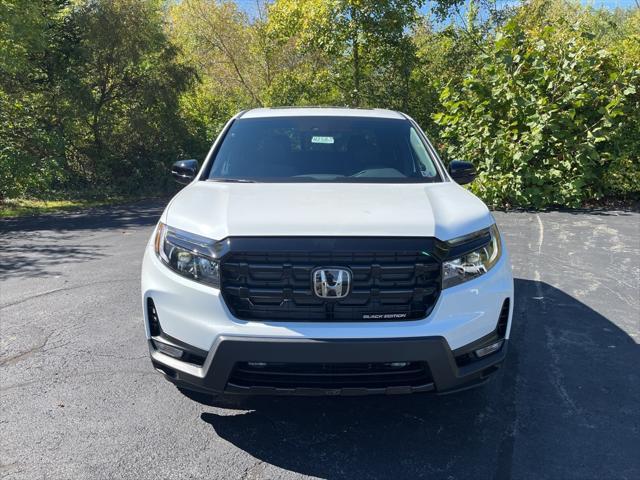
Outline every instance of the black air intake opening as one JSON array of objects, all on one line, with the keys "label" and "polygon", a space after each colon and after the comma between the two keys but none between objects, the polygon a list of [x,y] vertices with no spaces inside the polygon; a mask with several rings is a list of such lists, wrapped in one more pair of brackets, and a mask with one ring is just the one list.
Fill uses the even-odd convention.
[{"label": "black air intake opening", "polygon": [[162,332],[156,308],[152,298],[148,297],[147,300],[147,318],[150,330],[151,336],[159,336]]},{"label": "black air intake opening", "polygon": [[503,305],[499,317],[496,331],[499,337],[500,338],[504,338],[506,334],[508,324],[510,304],[510,300],[508,297],[503,303]]},{"label": "black air intake opening", "polygon": [[239,362],[235,366],[229,379],[229,384],[245,387],[264,387],[293,389],[304,388],[338,389],[343,388],[367,388],[414,387],[426,385],[434,381],[428,366],[425,362],[352,363],[293,363]]}]

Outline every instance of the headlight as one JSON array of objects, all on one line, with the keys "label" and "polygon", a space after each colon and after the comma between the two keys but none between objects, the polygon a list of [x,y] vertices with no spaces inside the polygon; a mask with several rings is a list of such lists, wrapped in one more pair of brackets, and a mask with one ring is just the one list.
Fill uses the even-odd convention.
[{"label": "headlight", "polygon": [[[488,243],[481,247],[459,257],[443,262],[442,283],[442,288],[445,289],[460,284],[478,277],[490,270],[498,261],[502,252],[500,236],[496,225],[494,224],[489,230],[490,239]],[[454,246],[462,241],[466,241],[466,238],[455,240],[449,243]],[[485,230],[478,235],[480,238],[488,233]]]},{"label": "headlight", "polygon": [[192,280],[216,287],[220,286],[219,262],[216,258],[216,242],[210,239],[169,227],[163,223],[159,223],[156,234],[155,243],[155,251],[157,255],[166,265],[177,273]]}]

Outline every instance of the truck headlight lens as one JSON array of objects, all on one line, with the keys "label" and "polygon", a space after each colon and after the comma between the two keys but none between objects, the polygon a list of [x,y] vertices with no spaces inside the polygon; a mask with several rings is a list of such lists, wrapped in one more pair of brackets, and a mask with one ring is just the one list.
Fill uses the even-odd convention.
[{"label": "truck headlight lens", "polygon": [[442,288],[445,289],[460,284],[478,277],[489,271],[497,262],[501,256],[502,250],[500,235],[495,223],[489,230],[491,238],[489,243],[478,249],[460,256],[460,257],[443,262],[442,281]]},{"label": "truck headlight lens", "polygon": [[215,258],[215,241],[210,239],[169,227],[165,224],[159,223],[156,233],[155,244],[155,252],[164,264],[179,274],[195,281],[219,288],[220,282],[219,261]]}]

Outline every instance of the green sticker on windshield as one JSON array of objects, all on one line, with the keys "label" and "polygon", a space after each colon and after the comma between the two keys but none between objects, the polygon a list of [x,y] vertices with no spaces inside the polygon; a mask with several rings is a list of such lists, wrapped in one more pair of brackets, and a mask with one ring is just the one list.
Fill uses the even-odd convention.
[{"label": "green sticker on windshield", "polygon": [[333,144],[334,142],[334,138],[330,136],[313,136],[311,140],[312,143],[327,144]]}]

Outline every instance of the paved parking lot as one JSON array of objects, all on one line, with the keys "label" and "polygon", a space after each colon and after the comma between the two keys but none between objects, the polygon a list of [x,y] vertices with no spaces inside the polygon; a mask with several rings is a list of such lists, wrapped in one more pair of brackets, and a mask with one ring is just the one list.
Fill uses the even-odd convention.
[{"label": "paved parking lot", "polygon": [[148,359],[139,301],[139,275],[143,248],[163,206],[145,203],[79,213],[0,221],[0,477],[25,479],[150,478],[374,478],[485,479],[490,478],[543,479],[640,479],[640,214],[622,211],[526,213],[499,213],[495,215],[511,252],[516,280],[516,310],[507,367],[484,388],[449,396],[420,395],[395,397],[226,399],[213,405],[203,405],[188,398],[154,372]]}]

